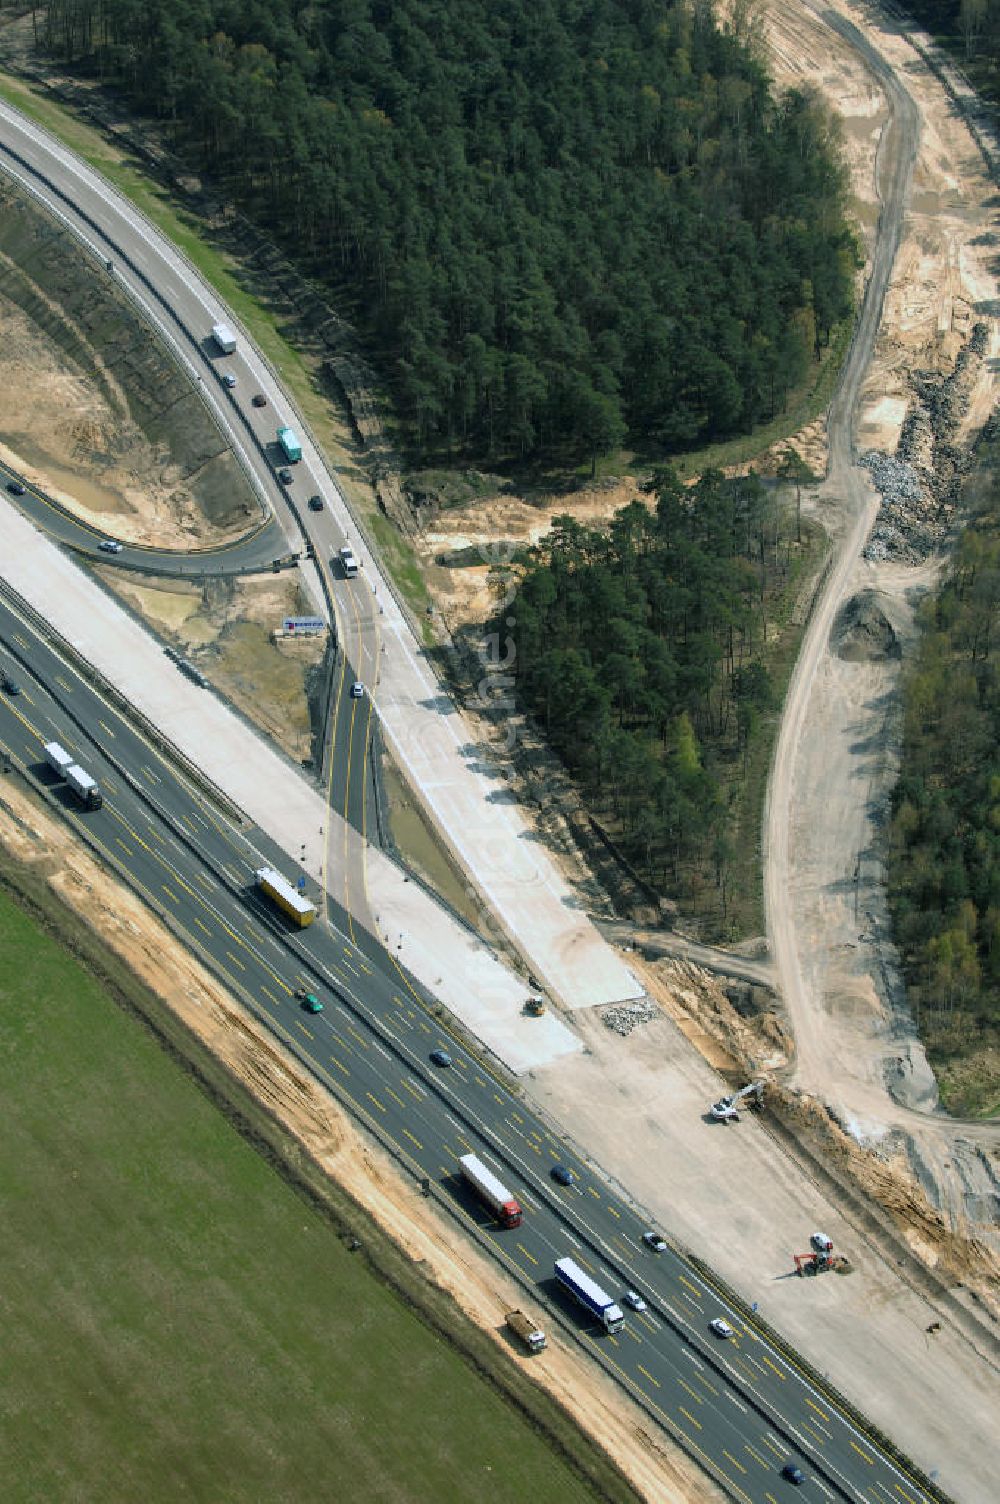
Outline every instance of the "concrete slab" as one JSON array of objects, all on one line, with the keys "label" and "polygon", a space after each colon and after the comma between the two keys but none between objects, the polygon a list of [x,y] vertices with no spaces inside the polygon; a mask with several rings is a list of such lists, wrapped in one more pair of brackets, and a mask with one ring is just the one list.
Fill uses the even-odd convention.
[{"label": "concrete slab", "polygon": [[[0,497],[0,524],[5,542],[1,574],[81,657],[98,669],[147,719],[288,854],[290,870],[300,867],[322,884],[327,850],[344,850],[344,824],[310,783],[220,701],[182,676],[155,639],[5,499]],[[382,852],[367,847],[367,893],[378,922],[378,938],[505,1066],[519,1074],[581,1048],[575,1034],[555,1016],[528,1020],[520,1013],[526,994],[525,982],[499,961],[480,940],[418,884],[410,881]]]},{"label": "concrete slab", "polygon": [[383,735],[462,869],[471,874],[502,926],[549,991],[568,1008],[587,1007],[642,996],[642,987],[582,910],[582,904],[507,791],[498,771],[492,783],[467,722],[442,689],[415,645],[410,631],[392,597],[384,605],[383,631],[387,649],[380,661],[377,699]]}]

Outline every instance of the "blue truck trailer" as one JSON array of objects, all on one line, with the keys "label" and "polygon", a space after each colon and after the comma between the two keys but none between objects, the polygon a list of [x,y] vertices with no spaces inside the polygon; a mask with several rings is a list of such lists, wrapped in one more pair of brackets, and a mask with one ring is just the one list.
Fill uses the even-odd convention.
[{"label": "blue truck trailer", "polygon": [[578,1302],[600,1321],[610,1333],[622,1325],[624,1317],[620,1307],[573,1259],[566,1257],[556,1261],[554,1267],[556,1277]]},{"label": "blue truck trailer", "polygon": [[287,461],[292,464],[300,461],[302,457],[302,450],[300,442],[295,432],[292,428],[285,426],[278,429],[277,440]]}]

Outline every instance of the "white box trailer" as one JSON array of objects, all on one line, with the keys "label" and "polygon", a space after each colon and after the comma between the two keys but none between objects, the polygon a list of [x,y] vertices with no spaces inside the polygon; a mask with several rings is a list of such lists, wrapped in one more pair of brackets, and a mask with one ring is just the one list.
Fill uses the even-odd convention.
[{"label": "white box trailer", "polygon": [[78,765],[74,763],[65,770],[66,781],[87,809],[100,809],[103,803],[103,795],[96,781]]},{"label": "white box trailer", "polygon": [[459,1162],[463,1177],[495,1214],[504,1227],[511,1228],[519,1226],[522,1220],[522,1209],[518,1201],[509,1190],[478,1156],[471,1153],[460,1157]]},{"label": "white box trailer", "polygon": [[556,1277],[581,1305],[595,1316],[610,1333],[622,1325],[624,1316],[620,1307],[572,1258],[564,1257],[555,1262],[554,1270]]},{"label": "white box trailer", "polygon": [[44,757],[49,767],[60,777],[65,777],[69,768],[74,765],[74,757],[56,741],[44,745]]},{"label": "white box trailer", "polygon": [[233,354],[237,348],[237,340],[235,335],[229,327],[223,323],[217,323],[212,328],[212,339],[223,354]]}]

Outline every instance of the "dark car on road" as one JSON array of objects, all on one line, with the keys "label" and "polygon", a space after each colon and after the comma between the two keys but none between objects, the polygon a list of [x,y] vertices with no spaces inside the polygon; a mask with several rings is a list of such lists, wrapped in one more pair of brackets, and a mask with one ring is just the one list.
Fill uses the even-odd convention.
[{"label": "dark car on road", "polygon": [[436,1066],[440,1068],[446,1068],[452,1065],[452,1057],[448,1052],[440,1048],[436,1048],[430,1052],[429,1059]]},{"label": "dark car on road", "polygon": [[805,1475],[801,1468],[791,1462],[787,1462],[783,1467],[781,1471],[781,1476],[791,1483],[797,1486],[801,1486],[805,1481]]},{"label": "dark car on road", "polygon": [[322,496],[315,494],[309,497],[308,506],[312,511],[317,512],[324,510],[324,502]]},{"label": "dark car on road", "polygon": [[288,467],[283,467],[278,470],[278,478],[281,483],[286,486],[291,484],[293,479],[292,471]]},{"label": "dark car on road", "polygon": [[552,1179],[562,1186],[570,1186],[574,1184],[577,1178],[576,1174],[573,1170],[566,1166],[561,1164],[557,1164],[552,1167],[550,1172]]},{"label": "dark car on road", "polygon": [[26,494],[26,488],[22,483],[13,479],[7,482],[6,488],[9,493],[18,496],[22,496]]},{"label": "dark car on road", "polygon": [[0,685],[4,693],[13,696],[20,694],[20,686],[9,674],[4,673],[0,679]]}]

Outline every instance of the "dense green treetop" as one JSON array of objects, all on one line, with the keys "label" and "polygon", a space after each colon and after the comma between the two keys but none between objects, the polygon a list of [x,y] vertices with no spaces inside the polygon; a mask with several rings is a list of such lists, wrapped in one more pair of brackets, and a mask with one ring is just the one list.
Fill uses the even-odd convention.
[{"label": "dense green treetop", "polygon": [[503,605],[495,638],[509,647],[507,668],[519,704],[537,720],[587,791],[590,808],[610,814],[624,850],[654,883],[677,877],[678,864],[701,853],[716,852],[716,880],[721,883],[727,816],[720,794],[719,763],[732,762],[744,751],[757,718],[772,707],[773,689],[761,652],[766,634],[765,613],[774,582],[786,575],[788,544],[775,492],[752,476],[731,481],[710,470],[688,491],[670,471],[661,471],[652,483],[655,507],[637,500],[617,513],[607,529],[591,529],[562,516],[534,551],[511,603]]},{"label": "dense green treetop", "polygon": [[733,433],[777,412],[832,328],[850,312],[856,249],[843,217],[844,181],[831,122],[815,102],[798,92],[776,98],[754,45],[745,4],[722,29],[708,0],[316,0],[102,0],[53,0],[43,15],[46,44],[76,65],[86,64],[169,124],[177,148],[280,235],[313,274],[335,281],[380,353],[416,442],[489,456],[596,455],[629,439],[670,449]]},{"label": "dense green treetop", "polygon": [[[917,657],[905,680],[905,732],[901,773],[894,795],[890,847],[890,893],[895,929],[924,1036],[936,1064],[987,1043],[1000,1048],[1000,482],[995,471],[977,480],[970,524],[959,541],[952,567],[938,595],[928,599],[921,611],[922,639]],[[994,468],[1000,456],[994,444],[990,458]],[[999,1086],[993,1081],[992,1106]]]}]

